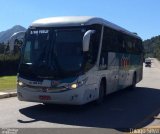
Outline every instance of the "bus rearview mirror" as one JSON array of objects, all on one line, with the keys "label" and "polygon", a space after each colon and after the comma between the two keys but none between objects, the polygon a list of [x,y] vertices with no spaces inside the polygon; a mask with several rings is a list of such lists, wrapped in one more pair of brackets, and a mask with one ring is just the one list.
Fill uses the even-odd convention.
[{"label": "bus rearview mirror", "polygon": [[90,30],[86,31],[86,32],[83,37],[83,52],[85,52],[89,51],[90,38],[93,33],[95,33],[95,30]]}]

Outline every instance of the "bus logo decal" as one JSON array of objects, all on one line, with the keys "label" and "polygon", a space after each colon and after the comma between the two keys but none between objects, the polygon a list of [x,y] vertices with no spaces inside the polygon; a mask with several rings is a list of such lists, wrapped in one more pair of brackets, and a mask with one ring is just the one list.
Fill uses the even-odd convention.
[{"label": "bus logo decal", "polygon": [[128,57],[124,57],[124,55],[121,59],[121,66],[125,68],[127,68],[129,64],[129,58]]}]

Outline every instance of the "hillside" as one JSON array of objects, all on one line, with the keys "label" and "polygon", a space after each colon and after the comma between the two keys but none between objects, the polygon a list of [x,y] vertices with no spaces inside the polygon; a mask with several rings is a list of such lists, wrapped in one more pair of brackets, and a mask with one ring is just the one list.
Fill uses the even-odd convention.
[{"label": "hillside", "polygon": [[27,30],[23,27],[19,25],[16,25],[11,28],[5,31],[0,32],[0,43],[4,42],[4,43],[8,42],[8,41],[11,36],[12,35],[16,32],[23,31]]},{"label": "hillside", "polygon": [[151,37],[153,38],[144,41],[143,44],[145,52],[145,56],[148,57],[154,57],[159,59],[160,61],[160,34],[159,36]]}]

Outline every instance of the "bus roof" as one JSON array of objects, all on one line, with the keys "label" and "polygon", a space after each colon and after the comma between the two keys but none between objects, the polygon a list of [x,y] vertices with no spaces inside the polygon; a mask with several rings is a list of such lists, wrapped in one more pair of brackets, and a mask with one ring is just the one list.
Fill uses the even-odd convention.
[{"label": "bus roof", "polygon": [[54,17],[41,19],[34,21],[31,25],[31,27],[59,27],[76,26],[81,26],[86,25],[99,24],[109,27],[118,31],[120,31],[124,33],[128,34],[134,37],[141,39],[140,37],[133,33],[123,28],[108,21],[101,18],[88,16],[67,16],[63,17]]}]

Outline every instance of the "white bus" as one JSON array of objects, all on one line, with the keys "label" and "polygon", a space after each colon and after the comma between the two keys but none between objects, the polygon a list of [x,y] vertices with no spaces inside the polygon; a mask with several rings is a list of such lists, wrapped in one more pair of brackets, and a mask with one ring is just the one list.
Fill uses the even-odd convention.
[{"label": "white bus", "polygon": [[127,87],[133,87],[142,79],[143,59],[142,39],[135,34],[124,29],[101,18],[93,17],[82,17],[78,16],[76,17],[56,17],[37,20],[31,24],[25,34],[24,41],[18,75],[17,87],[18,99],[22,101],[41,102],[45,104],[68,104],[81,105],[95,100],[97,103],[101,103],[106,95]]}]

